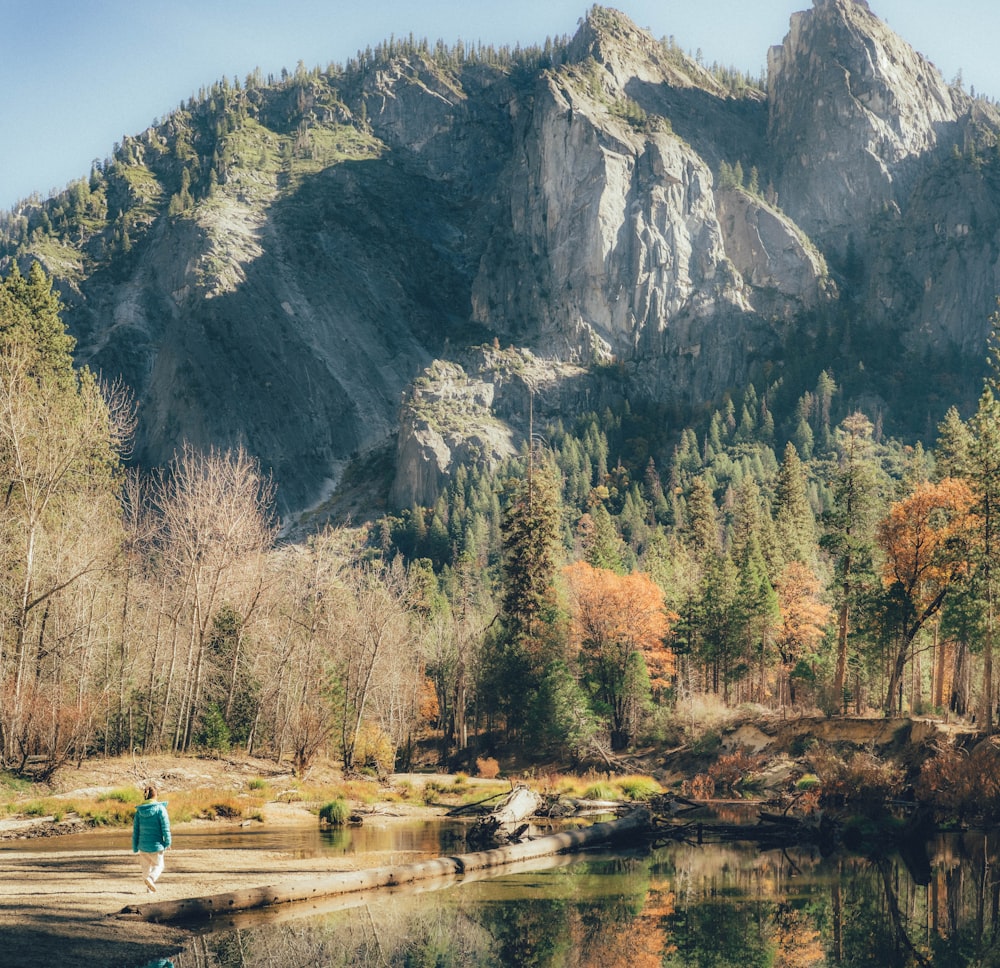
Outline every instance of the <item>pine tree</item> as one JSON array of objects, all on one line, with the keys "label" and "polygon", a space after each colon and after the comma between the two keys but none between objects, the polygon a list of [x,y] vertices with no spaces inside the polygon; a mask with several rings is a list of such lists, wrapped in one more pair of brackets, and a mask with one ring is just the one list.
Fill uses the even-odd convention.
[{"label": "pine tree", "polygon": [[835,435],[838,458],[830,484],[833,494],[833,505],[826,517],[822,544],[834,558],[838,618],[838,640],[832,700],[839,710],[846,701],[845,689],[847,670],[851,610],[864,586],[875,581],[872,574],[875,524],[881,513],[886,485],[885,475],[875,458],[871,423],[862,413],[854,413],[843,421]]},{"label": "pine tree", "polygon": [[975,578],[975,583],[980,599],[985,605],[985,616],[983,640],[983,691],[981,705],[984,727],[988,733],[992,732],[994,720],[993,662],[998,591],[996,585],[1000,570],[996,565],[1000,554],[1000,453],[1000,401],[995,394],[993,386],[988,382],[982,393],[977,411],[970,421],[971,441],[968,463],[969,476],[977,497],[977,510],[980,522],[979,550]]},{"label": "pine tree", "polygon": [[939,479],[945,477],[963,477],[968,472],[972,437],[969,427],[960,417],[958,408],[951,406],[938,426],[938,435],[934,452],[936,475]]},{"label": "pine tree", "polygon": [[490,663],[493,697],[511,732],[517,732],[523,726],[528,709],[549,664],[561,657],[557,626],[558,616],[554,578],[559,564],[561,507],[554,472],[548,467],[537,468],[529,465],[527,477],[512,483],[502,522],[503,585],[500,612],[503,623],[502,633],[495,641]]},{"label": "pine tree", "polygon": [[777,594],[769,577],[767,565],[755,535],[737,558],[738,570],[738,588],[736,602],[743,641],[743,657],[739,667],[740,673],[752,676],[755,668],[759,668],[759,676],[757,701],[763,701],[765,671],[780,619]]},{"label": "pine tree", "polygon": [[585,518],[589,517],[589,527],[586,534],[582,535],[584,559],[595,568],[604,568],[620,574],[625,574],[625,548],[609,512],[603,504],[598,504]]},{"label": "pine tree", "polygon": [[787,442],[778,476],[774,502],[776,527],[780,549],[785,562],[794,561],[808,563],[815,557],[816,541],[816,521],[808,498],[808,483],[803,465],[793,443]]},{"label": "pine tree", "polygon": [[33,262],[26,278],[19,271],[17,263],[13,262],[7,277],[0,285],[0,341],[6,346],[18,345],[20,351],[30,355],[32,368],[42,367],[48,375],[58,378],[61,383],[72,382],[74,373],[72,355],[76,340],[66,331],[60,315],[62,307],[58,294],[53,291],[52,281],[37,262]]},{"label": "pine tree", "polygon": [[708,555],[721,549],[718,513],[712,494],[711,488],[704,477],[698,477],[693,481],[687,504],[687,527],[683,529],[686,541],[696,552],[700,556]]}]

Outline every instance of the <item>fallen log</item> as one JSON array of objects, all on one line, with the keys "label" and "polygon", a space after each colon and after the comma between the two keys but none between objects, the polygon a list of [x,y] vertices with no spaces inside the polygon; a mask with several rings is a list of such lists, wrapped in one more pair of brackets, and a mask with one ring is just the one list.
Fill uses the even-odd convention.
[{"label": "fallen log", "polygon": [[119,912],[120,917],[133,917],[157,923],[205,920],[222,915],[288,903],[405,884],[426,879],[461,875],[470,872],[610,843],[627,836],[640,836],[650,830],[650,813],[640,808],[622,819],[548,835],[532,840],[483,851],[433,859],[414,863],[332,874],[321,878],[315,877],[288,882],[279,886],[269,886],[202,897],[128,905]]},{"label": "fallen log", "polygon": [[500,792],[488,796],[482,799],[469,803],[457,806],[447,811],[446,816],[451,817],[458,816],[476,809],[480,807],[484,804],[497,799],[508,794]]},{"label": "fallen log", "polygon": [[472,884],[499,877],[506,877],[565,868],[574,862],[573,854],[565,853],[505,864],[500,867],[464,872],[460,879],[450,875],[425,879],[406,884],[378,888],[373,892],[360,891],[313,898],[301,902],[271,906],[264,909],[235,910],[213,917],[209,923],[209,931],[233,931],[260,925],[264,918],[269,926],[309,918],[313,918],[370,904],[377,898],[400,897],[453,889],[458,885]]}]

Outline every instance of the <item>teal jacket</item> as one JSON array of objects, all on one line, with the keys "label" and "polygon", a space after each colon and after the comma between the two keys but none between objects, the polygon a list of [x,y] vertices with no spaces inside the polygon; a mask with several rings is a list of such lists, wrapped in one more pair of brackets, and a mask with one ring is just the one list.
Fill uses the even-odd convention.
[{"label": "teal jacket", "polygon": [[133,852],[143,852],[152,853],[164,850],[170,847],[171,843],[170,823],[166,808],[166,801],[147,801],[137,807],[134,818],[132,844]]}]

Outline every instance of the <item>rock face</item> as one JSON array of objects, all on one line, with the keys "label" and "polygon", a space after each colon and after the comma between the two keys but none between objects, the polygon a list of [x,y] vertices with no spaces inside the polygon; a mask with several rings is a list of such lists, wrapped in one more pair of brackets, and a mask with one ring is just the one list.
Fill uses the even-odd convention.
[{"label": "rock face", "polygon": [[864,232],[870,215],[905,197],[920,161],[940,146],[954,144],[961,117],[968,113],[968,98],[947,86],[936,69],[873,15],[865,0],[816,0],[812,10],[791,15],[791,30],[780,47],[771,47],[768,58],[769,136],[781,206],[821,245],[837,246],[848,232]]},{"label": "rock face", "polygon": [[996,309],[996,299],[1000,289],[1000,184],[995,173],[966,157],[952,156],[922,178],[907,201],[905,212],[891,211],[874,239],[882,243],[870,257],[866,304],[876,308],[887,328],[901,329],[903,343],[924,354],[933,362],[957,353],[968,359],[984,358],[990,316]]},{"label": "rock face", "polygon": [[791,305],[812,307],[828,295],[829,274],[825,261],[816,248],[791,219],[762,200],[741,189],[728,189],[717,192],[717,211],[723,234],[726,255],[747,283],[756,289],[773,291],[788,297]]},{"label": "rock face", "polygon": [[[624,99],[623,91],[600,87],[594,97],[584,91],[586,70],[544,79],[535,92],[533,110],[516,136],[519,152],[505,176],[510,215],[494,232],[472,289],[474,318],[502,332],[578,359],[632,358],[659,346],[672,320],[710,315],[720,309],[749,309],[742,283],[727,260],[715,208],[712,172],[690,147],[669,131],[635,132],[625,120],[610,112],[607,105]],[[601,85],[610,74],[595,66]],[[524,332],[524,320],[532,320],[532,331]]]},{"label": "rock face", "polygon": [[139,403],[138,463],[163,465],[185,440],[201,448],[245,445],[275,475],[282,512],[288,516],[323,499],[347,460],[398,436],[393,504],[430,503],[458,462],[491,464],[523,445],[529,399],[539,415],[593,405],[613,372],[618,394],[689,413],[783,362],[784,348],[817,317],[862,319],[886,342],[917,355],[946,352],[980,360],[1000,277],[1000,167],[974,154],[996,142],[1000,119],[992,105],[947,86],[934,68],[878,20],[862,0],[816,0],[813,9],[793,16],[785,42],[770,52],[767,90],[724,81],[612,10],[593,7],[572,40],[531,62],[437,55],[413,45],[388,45],[339,74],[299,73],[278,83],[222,89],[121,146],[87,204],[87,218],[59,229],[65,197],[21,214],[27,227],[0,254],[42,259],[62,288],[81,361],[134,387]]},{"label": "rock face", "polygon": [[491,409],[495,396],[495,387],[492,381],[472,379],[458,364],[436,361],[412,387],[401,415],[397,452],[398,471],[389,500],[398,507],[431,504],[448,480],[452,467],[460,463],[489,468],[516,452],[511,429],[495,417]]},{"label": "rock face", "polygon": [[431,506],[457,466],[494,470],[502,460],[517,453],[521,443],[528,438],[533,407],[546,413],[576,412],[594,385],[584,368],[570,363],[539,359],[529,351],[483,347],[465,356],[465,366],[436,360],[411,386],[401,410],[396,462],[397,472],[390,494],[390,503],[397,507]]}]

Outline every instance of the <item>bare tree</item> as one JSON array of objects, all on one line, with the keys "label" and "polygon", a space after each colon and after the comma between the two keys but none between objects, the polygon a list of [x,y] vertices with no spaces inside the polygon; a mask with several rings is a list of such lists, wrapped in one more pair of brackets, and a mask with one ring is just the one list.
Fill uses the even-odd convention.
[{"label": "bare tree", "polygon": [[5,343],[0,351],[0,463],[7,486],[0,498],[0,602],[7,620],[0,638],[0,674],[7,688],[0,726],[3,759],[9,760],[18,742],[22,762],[33,745],[25,742],[25,696],[32,680],[42,678],[46,659],[57,654],[48,638],[54,616],[72,585],[112,567],[120,547],[120,518],[117,505],[121,452],[135,418],[128,395],[118,387],[106,392],[88,371],[51,374],[41,372],[36,355],[17,344]]},{"label": "bare tree", "polygon": [[340,624],[339,649],[334,658],[334,671],[339,687],[339,737],[344,770],[351,771],[355,766],[355,754],[362,727],[377,678],[392,655],[398,655],[400,649],[417,649],[411,631],[406,575],[398,559],[388,567],[378,562],[364,561],[344,573],[345,586],[348,592]]},{"label": "bare tree", "polygon": [[162,542],[159,552],[173,591],[167,611],[172,628],[171,661],[160,731],[163,736],[175,686],[179,691],[173,725],[173,748],[188,749],[202,706],[210,630],[218,609],[226,603],[246,619],[259,601],[262,558],[273,543],[277,528],[272,517],[273,485],[261,472],[258,463],[243,450],[201,453],[186,445],[157,483],[154,499],[162,519]]}]

